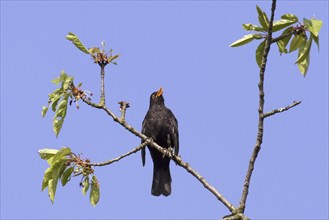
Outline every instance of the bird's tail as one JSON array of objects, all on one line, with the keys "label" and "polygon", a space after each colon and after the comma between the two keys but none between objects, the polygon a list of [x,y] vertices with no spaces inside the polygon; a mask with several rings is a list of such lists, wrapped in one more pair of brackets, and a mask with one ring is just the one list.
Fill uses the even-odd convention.
[{"label": "bird's tail", "polygon": [[155,196],[160,196],[161,194],[165,196],[169,196],[171,193],[171,177],[169,167],[165,169],[161,167],[160,168],[156,168],[154,165],[153,178],[151,194]]}]

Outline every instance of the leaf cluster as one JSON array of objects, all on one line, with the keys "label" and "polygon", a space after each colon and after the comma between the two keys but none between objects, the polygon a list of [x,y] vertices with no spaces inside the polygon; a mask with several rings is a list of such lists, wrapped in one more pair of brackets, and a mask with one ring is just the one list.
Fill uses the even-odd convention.
[{"label": "leaf cluster", "polygon": [[[70,148],[63,147],[59,150],[53,149],[43,149],[39,150],[39,154],[42,159],[46,160],[49,166],[45,171],[42,183],[42,191],[48,187],[48,194],[51,201],[53,204],[59,180],[60,180],[63,187],[71,180],[72,175],[74,176],[83,175],[82,181],[80,183],[82,190],[83,195],[85,196],[90,187],[90,203],[94,206],[98,203],[100,196],[100,189],[98,181],[95,175],[93,174],[94,172],[90,165],[89,159],[83,160],[71,152]],[[91,174],[93,176],[90,178]]]},{"label": "leaf cluster", "polygon": [[44,174],[44,177],[42,183],[42,191],[46,188],[48,187],[48,194],[51,201],[53,204],[55,196],[58,182],[60,179],[61,181],[63,186],[69,181],[74,168],[70,167],[68,169],[68,161],[69,157],[68,157],[71,153],[71,152],[70,148],[61,148],[60,150],[52,149],[45,149],[39,150],[39,154],[42,159],[46,160],[49,165]]},{"label": "leaf cluster", "polygon": [[[283,30],[280,36],[276,38],[271,39],[271,43],[276,43],[278,47],[280,54],[285,53],[289,53],[293,52],[298,49],[298,54],[296,63],[301,73],[305,76],[308,70],[309,65],[310,61],[310,51],[313,40],[319,48],[319,38],[318,34],[322,26],[322,21],[313,18],[310,20],[303,18],[303,25],[299,21],[297,16],[293,14],[283,14],[280,20],[273,21],[272,32]],[[249,31],[253,31],[254,33],[246,35],[240,39],[234,42],[229,46],[236,47],[244,45],[254,40],[262,40],[256,50],[256,61],[259,67],[261,67],[264,49],[265,47],[265,40],[267,37],[269,25],[269,21],[268,17],[264,11],[256,5],[258,16],[259,25],[252,24],[250,23],[242,25],[245,30]],[[298,23],[295,27],[291,25]],[[289,51],[287,47],[290,42]],[[309,32],[309,36],[307,36],[306,32]]]},{"label": "leaf cluster", "polygon": [[76,35],[70,32],[69,32],[66,38],[74,44],[78,49],[87,54],[90,54],[92,57],[95,63],[97,63],[100,65],[106,65],[110,63],[117,65],[117,62],[114,61],[120,56],[118,55],[114,55],[112,54],[113,50],[111,48],[109,52],[106,52],[105,47],[105,41],[102,41],[103,50],[98,47],[94,47],[87,49],[82,43]]},{"label": "leaf cluster", "polygon": [[60,85],[61,86],[48,95],[49,98],[47,106],[43,106],[42,111],[42,117],[44,117],[48,111],[50,107],[54,113],[55,112],[53,119],[53,130],[57,138],[65,119],[67,111],[67,107],[69,102],[69,98],[73,98],[72,90],[71,90],[73,82],[73,77],[69,76],[63,71],[61,71],[61,73],[59,77],[52,80],[53,84]]},{"label": "leaf cluster", "polygon": [[66,117],[68,104],[72,104],[73,100],[76,104],[77,108],[80,108],[77,101],[81,98],[86,98],[90,99],[91,93],[87,91],[83,91],[79,89],[82,85],[82,83],[79,83],[78,87],[75,87],[73,82],[74,78],[68,75],[63,71],[61,71],[60,76],[51,81],[56,85],[60,85],[61,86],[48,95],[49,98],[47,106],[43,106],[41,113],[43,118],[48,111],[49,107],[55,113],[53,119],[53,130],[57,138],[63,125],[65,117]]}]

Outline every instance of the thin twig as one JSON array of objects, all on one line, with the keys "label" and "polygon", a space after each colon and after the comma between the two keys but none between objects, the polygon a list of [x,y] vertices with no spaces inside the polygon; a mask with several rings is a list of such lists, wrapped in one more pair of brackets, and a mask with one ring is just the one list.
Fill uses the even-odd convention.
[{"label": "thin twig", "polygon": [[125,121],[126,109],[130,107],[129,103],[124,101],[121,101],[117,103],[120,105],[120,109],[121,113],[120,121],[123,121],[121,122]]},{"label": "thin twig", "polygon": [[271,116],[277,113],[279,113],[289,110],[289,109],[294,107],[300,104],[302,102],[300,101],[294,101],[293,103],[285,107],[273,110],[269,112],[265,113],[264,113],[263,117],[266,118]]},{"label": "thin twig", "polygon": [[101,63],[99,64],[101,68],[101,91],[100,104],[98,104],[104,106],[105,104],[105,68],[106,64],[105,63]]},{"label": "thin twig", "polygon": [[90,163],[90,166],[104,166],[109,165],[115,162],[117,162],[122,159],[132,154],[137,152],[148,145],[150,142],[150,140],[147,140],[144,142],[143,143],[132,150],[122,155],[107,161],[98,163]]},{"label": "thin twig", "polygon": [[274,16],[276,5],[276,0],[272,1],[271,15],[269,23],[267,39],[265,41],[265,46],[262,59],[262,62],[259,75],[259,81],[258,85],[259,89],[259,93],[258,122],[258,129],[256,141],[252,155],[250,159],[248,168],[245,179],[241,198],[239,208],[238,208],[241,213],[245,213],[244,212],[246,206],[246,202],[249,190],[250,182],[253,170],[254,170],[254,165],[261,147],[263,139],[264,113],[263,115],[264,109],[265,96],[264,87],[264,78],[267,61],[267,58],[269,53],[272,40],[272,31]]},{"label": "thin twig", "polygon": [[294,33],[293,29],[292,31],[283,35],[278,36],[280,37],[274,38],[270,41],[272,42],[270,43],[276,43],[276,42],[281,40],[287,37],[288,37]]}]

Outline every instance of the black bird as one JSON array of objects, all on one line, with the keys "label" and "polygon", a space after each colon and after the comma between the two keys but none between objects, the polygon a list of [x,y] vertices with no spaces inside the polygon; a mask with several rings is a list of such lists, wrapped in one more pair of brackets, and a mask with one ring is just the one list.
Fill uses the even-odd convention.
[{"label": "black bird", "polygon": [[[163,147],[168,149],[169,147],[174,148],[175,155],[178,155],[179,149],[179,141],[178,124],[177,120],[171,110],[166,107],[164,103],[164,99],[162,95],[163,91],[162,87],[157,91],[152,93],[150,97],[150,104],[149,109],[143,121],[142,128],[142,133],[148,137],[152,138],[156,143]],[[148,146],[154,165],[152,186],[151,195],[158,196],[162,195],[167,196],[171,194],[171,178],[169,165],[170,163],[170,158],[166,157],[163,157],[162,153],[155,149],[150,146]],[[141,152],[142,152],[142,159],[143,167],[145,164],[145,148],[143,148]]]}]

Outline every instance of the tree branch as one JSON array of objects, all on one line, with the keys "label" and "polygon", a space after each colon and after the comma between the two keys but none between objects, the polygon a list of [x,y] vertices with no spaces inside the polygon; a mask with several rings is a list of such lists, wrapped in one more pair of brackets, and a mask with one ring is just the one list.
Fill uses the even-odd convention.
[{"label": "tree branch", "polygon": [[287,33],[276,38],[273,38],[271,41],[271,43],[276,43],[276,42],[281,40],[287,37],[288,37],[294,33],[293,29],[291,32]]},{"label": "tree branch", "polygon": [[[202,183],[205,188],[207,189],[220,201],[233,213],[236,209],[229,201],[225,199],[223,195],[222,195],[211,185],[206,181],[204,177],[203,177],[187,163],[182,160],[181,157],[174,155],[170,153],[170,157],[168,154],[167,156],[174,160],[176,163],[178,165],[182,167],[188,172],[194,176],[197,180]],[[157,147],[155,148],[159,150]]]},{"label": "tree branch", "polygon": [[271,116],[277,113],[279,113],[289,110],[289,109],[294,107],[300,104],[302,102],[300,101],[294,101],[293,103],[285,107],[273,110],[269,112],[265,113],[264,113],[263,117],[266,118]]},{"label": "tree branch", "polygon": [[150,142],[150,140],[147,140],[144,142],[143,143],[132,150],[120,156],[104,162],[98,163],[90,163],[90,166],[104,166],[109,165],[115,162],[117,162],[122,159],[132,154],[137,152],[148,145]]},{"label": "tree branch", "polygon": [[118,103],[120,106],[121,115],[120,120],[121,122],[125,121],[126,109],[130,107],[128,102],[122,101],[118,102]]},{"label": "tree branch", "polygon": [[[233,212],[237,209],[227,200],[211,185],[195,170],[187,163],[182,160],[181,157],[174,155],[171,151],[164,148],[160,146],[155,142],[151,139],[139,132],[134,128],[128,124],[127,124],[125,120],[121,120],[105,106],[93,103],[84,97],[82,97],[83,102],[93,107],[104,110],[108,115],[112,117],[114,121],[118,123],[131,133],[145,141],[142,145],[147,142],[148,145],[156,149],[164,155],[175,161],[177,165],[183,167],[186,171],[190,173],[207,189],[232,212]],[[136,152],[146,146],[139,146],[126,154],[131,154]],[[103,163],[112,163],[119,158],[122,159],[124,155],[119,157]],[[92,165],[96,166],[97,163]],[[108,164],[103,164],[106,165]]]},{"label": "tree branch", "polygon": [[98,104],[104,106],[105,104],[105,69],[106,63],[99,63],[99,64],[101,68],[101,91],[100,104]]},{"label": "tree branch", "polygon": [[254,165],[261,147],[263,139],[264,116],[263,112],[264,112],[265,95],[264,88],[264,78],[267,61],[267,58],[269,53],[272,40],[272,31],[274,16],[276,5],[276,0],[272,1],[271,15],[269,23],[267,39],[265,41],[265,46],[263,54],[261,68],[260,68],[258,88],[259,88],[259,92],[258,123],[258,129],[256,141],[252,155],[249,161],[249,164],[244,183],[243,190],[240,202],[239,211],[242,213],[244,213],[247,198],[249,190],[250,182],[252,174],[254,169]]},{"label": "tree branch", "polygon": [[232,214],[224,216],[223,219],[224,220],[250,220],[248,217],[241,213],[235,213],[237,214]]}]

